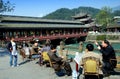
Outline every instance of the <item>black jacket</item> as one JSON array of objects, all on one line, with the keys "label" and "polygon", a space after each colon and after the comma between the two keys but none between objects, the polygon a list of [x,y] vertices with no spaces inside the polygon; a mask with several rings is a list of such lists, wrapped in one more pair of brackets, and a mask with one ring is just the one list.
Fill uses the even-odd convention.
[{"label": "black jacket", "polygon": [[62,58],[57,56],[56,53],[52,53],[51,57],[51,61],[54,62],[58,63],[59,65],[62,61]]},{"label": "black jacket", "polygon": [[[109,66],[110,67],[115,68],[117,64],[117,62],[115,52],[112,46],[108,45],[110,46],[108,46],[105,48],[104,49],[101,45],[101,48],[100,52],[102,53],[103,61],[103,62],[107,64],[108,62]],[[115,60],[112,60],[113,59]]]},{"label": "black jacket", "polygon": [[103,61],[110,61],[110,59],[116,59],[115,51],[114,51],[113,47],[109,45],[110,46],[108,46],[105,48],[104,49],[101,45],[101,49],[100,52],[102,53]]},{"label": "black jacket", "polygon": [[[11,41],[10,43],[9,41],[6,47],[7,48],[10,53],[12,49],[13,49]],[[16,45],[16,50],[17,48],[17,43]]]}]

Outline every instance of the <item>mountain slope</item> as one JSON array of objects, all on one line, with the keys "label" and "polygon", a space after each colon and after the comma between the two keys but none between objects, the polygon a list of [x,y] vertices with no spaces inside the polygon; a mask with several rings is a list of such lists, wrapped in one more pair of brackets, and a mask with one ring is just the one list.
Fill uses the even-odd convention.
[{"label": "mountain slope", "polygon": [[77,8],[71,9],[66,8],[62,8],[57,10],[56,11],[51,13],[47,15],[42,17],[42,18],[47,19],[55,19],[68,20],[72,20],[71,16],[73,16],[82,12],[83,13],[87,13],[91,15],[92,17],[96,17],[95,16],[100,10],[95,8],[89,7],[81,7]]},{"label": "mountain slope", "polygon": [[120,10],[120,5],[118,6],[117,6],[111,9],[114,11],[119,10]]}]

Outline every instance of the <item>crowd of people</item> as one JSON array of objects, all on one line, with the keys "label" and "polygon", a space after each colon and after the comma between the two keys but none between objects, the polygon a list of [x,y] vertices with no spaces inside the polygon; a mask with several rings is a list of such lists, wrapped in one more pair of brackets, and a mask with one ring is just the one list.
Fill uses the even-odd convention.
[{"label": "crowd of people", "polygon": [[[48,52],[47,53],[49,57],[51,62],[55,62],[56,63],[52,63],[53,69],[54,67],[55,73],[59,76],[66,75],[71,76],[72,74],[72,69],[70,63],[67,59],[67,57],[66,59],[67,53],[65,54],[63,53],[64,49],[65,49],[64,44],[61,40],[60,45],[59,52],[56,48],[56,46],[52,45],[51,44],[50,40],[48,39],[42,47],[39,47],[38,42],[39,41],[34,41],[34,43],[31,48],[30,46],[26,43],[28,42],[23,41],[22,45],[19,48],[21,53],[20,54],[23,58],[24,61],[24,58],[33,59],[31,60],[38,59],[38,64],[43,65],[47,63],[45,62],[43,56],[42,58],[42,53],[44,52]],[[113,48],[109,42],[108,40],[103,40],[101,44],[99,44],[96,40],[94,44],[95,44],[100,52],[100,54],[93,52],[94,48],[94,45],[92,44],[88,44],[86,45],[86,49],[81,58],[80,62],[79,63],[80,67],[79,70],[79,74],[78,79],[79,79],[79,77],[84,71],[84,64],[83,60],[88,57],[94,57],[99,60],[99,65],[100,63],[101,67],[99,67],[99,72],[100,76],[102,75],[101,79],[102,79],[103,76],[106,75],[110,74],[111,71],[114,71],[114,69],[116,66],[117,62],[114,49]],[[7,44],[7,49],[9,50],[10,54],[10,65],[11,67],[15,67],[19,66],[18,61],[17,63],[18,59],[18,50],[17,45],[14,40],[14,37],[11,37],[11,41]],[[83,48],[83,43],[80,43],[79,49],[80,51],[78,52],[80,52],[84,51]],[[88,77],[85,79],[89,79],[89,77]]]}]

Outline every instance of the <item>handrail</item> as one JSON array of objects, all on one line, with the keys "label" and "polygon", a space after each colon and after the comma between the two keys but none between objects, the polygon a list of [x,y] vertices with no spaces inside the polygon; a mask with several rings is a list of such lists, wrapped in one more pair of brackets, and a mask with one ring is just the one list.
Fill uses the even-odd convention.
[{"label": "handrail", "polygon": [[15,38],[15,41],[20,41],[33,40],[34,38],[38,38],[40,40],[44,40],[48,39],[52,40],[56,39],[69,38],[75,38],[73,37],[78,38],[82,36],[87,36],[87,33],[78,33],[76,34],[60,34],[62,35],[58,34],[56,35],[42,36],[35,36],[23,37]]}]

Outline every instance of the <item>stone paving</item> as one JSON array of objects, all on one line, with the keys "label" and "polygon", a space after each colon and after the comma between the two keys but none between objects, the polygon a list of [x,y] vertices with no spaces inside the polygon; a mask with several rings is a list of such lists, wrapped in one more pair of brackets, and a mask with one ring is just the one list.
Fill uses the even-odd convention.
[{"label": "stone paving", "polygon": [[[41,66],[40,66],[37,64],[36,63],[37,60],[32,61],[28,62],[22,63],[24,61],[22,61],[20,56],[19,55],[19,59],[18,63],[20,64],[21,62],[21,65],[17,67],[10,67],[9,64],[9,56],[3,56],[5,57],[0,57],[0,79],[72,79],[72,76],[66,76],[60,77],[56,76],[53,69],[49,67]],[[112,75],[109,77],[105,77],[104,79],[120,79],[119,76],[120,78],[120,75]],[[71,64],[70,62],[72,69],[75,69],[75,64],[73,61]],[[82,79],[82,76],[79,78]]]}]

